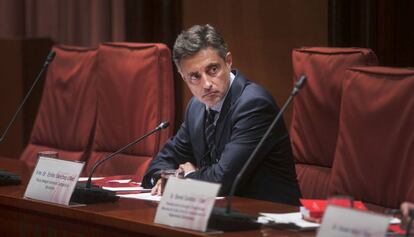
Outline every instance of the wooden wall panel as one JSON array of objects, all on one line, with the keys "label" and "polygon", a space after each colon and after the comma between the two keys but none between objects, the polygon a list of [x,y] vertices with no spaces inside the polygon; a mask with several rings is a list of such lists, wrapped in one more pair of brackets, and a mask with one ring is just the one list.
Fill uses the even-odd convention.
[{"label": "wooden wall panel", "polygon": [[[0,134],[1,137],[15,110],[16,110],[23,95],[23,87],[24,83],[22,79],[23,78],[22,63],[22,57],[21,59],[23,49],[20,41],[8,40],[0,40],[0,50],[2,53],[0,59]],[[14,124],[10,129],[4,140],[0,145],[0,155],[11,157],[16,157],[18,152],[16,152],[22,150],[23,122],[23,117],[19,115]]]},{"label": "wooden wall panel", "polygon": [[[315,0],[311,1],[301,0],[289,0],[285,1],[275,0],[262,1],[240,0],[227,0],[223,1],[209,0],[182,0],[182,14],[183,28],[187,28],[195,24],[204,24],[209,23],[215,26],[225,38],[233,55],[234,67],[240,69],[242,73],[250,79],[262,85],[270,91],[280,106],[284,103],[292,88],[291,50],[296,47],[307,46],[327,46],[328,24],[328,0]],[[185,107],[192,93],[183,88],[185,98],[181,101],[177,101],[177,106]],[[290,120],[290,110],[285,116],[285,120],[288,124]],[[182,81],[178,86],[186,87]]]},{"label": "wooden wall panel", "polygon": [[[52,45],[51,39],[0,39],[0,46],[0,80],[0,137],[8,123],[20,104],[39,72],[48,53]],[[5,157],[18,158],[28,141],[34,120],[36,115],[42,92],[43,80],[41,80],[32,92],[32,93],[26,104],[7,134],[4,141],[0,145],[0,155]]]}]

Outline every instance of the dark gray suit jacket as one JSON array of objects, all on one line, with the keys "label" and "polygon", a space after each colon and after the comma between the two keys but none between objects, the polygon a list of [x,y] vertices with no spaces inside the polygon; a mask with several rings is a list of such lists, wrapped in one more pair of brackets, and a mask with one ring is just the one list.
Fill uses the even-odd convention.
[{"label": "dark gray suit jacket", "polygon": [[[143,187],[152,187],[151,176],[158,171],[168,169],[176,169],[180,163],[191,162],[199,169],[186,177],[211,182],[222,183],[220,195],[227,195],[236,176],[270,125],[279,110],[271,95],[258,85],[247,80],[237,71],[232,71],[236,76],[224,101],[216,127],[215,139],[219,161],[210,165],[206,165],[205,158],[208,151],[204,136],[205,111],[205,105],[193,97],[188,105],[185,120],[175,136],[169,139],[163,148],[150,164],[143,179]],[[236,193],[241,196],[298,205],[300,194],[293,162],[289,138],[283,121],[279,121],[276,127],[244,177]]]}]

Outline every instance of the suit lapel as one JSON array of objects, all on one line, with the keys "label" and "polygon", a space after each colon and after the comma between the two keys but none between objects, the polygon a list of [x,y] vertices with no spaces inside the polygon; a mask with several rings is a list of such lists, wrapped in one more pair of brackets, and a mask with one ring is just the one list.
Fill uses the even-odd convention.
[{"label": "suit lapel", "polygon": [[218,120],[216,126],[216,130],[215,137],[216,147],[220,147],[219,145],[221,141],[222,135],[226,125],[230,124],[226,122],[234,107],[233,105],[240,96],[247,82],[245,78],[240,74],[238,70],[231,71],[236,75],[234,80],[222,106],[219,119]]},{"label": "suit lapel", "polygon": [[206,112],[204,104],[200,103],[199,104],[199,105],[195,112],[195,116],[196,116],[194,127],[194,131],[190,131],[190,133],[197,135],[190,138],[193,140],[192,144],[197,147],[193,150],[199,154],[195,154],[195,157],[199,157],[196,159],[198,164],[197,164],[200,168],[200,163],[203,158],[204,154],[207,152],[206,149],[206,145],[204,137],[205,114]]}]

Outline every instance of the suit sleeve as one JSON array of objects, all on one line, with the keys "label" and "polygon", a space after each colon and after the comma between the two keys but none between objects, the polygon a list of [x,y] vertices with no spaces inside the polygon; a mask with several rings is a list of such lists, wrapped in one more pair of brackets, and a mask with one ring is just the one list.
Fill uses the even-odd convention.
[{"label": "suit sleeve", "polygon": [[176,135],[168,140],[162,149],[152,161],[149,166],[144,176],[142,183],[143,187],[148,188],[152,187],[154,185],[151,181],[153,174],[162,170],[173,169],[177,169],[179,165],[188,161],[194,163],[193,153],[192,149],[191,142],[188,130],[187,119],[185,119],[181,126]]},{"label": "suit sleeve", "polygon": [[[235,109],[232,113],[231,124],[226,124],[226,126],[231,126],[231,133],[229,142],[225,146],[220,158],[219,162],[211,166],[202,168],[188,175],[187,177],[211,182],[222,183],[220,194],[224,195],[228,193],[235,178],[240,171],[246,161],[251,154],[273,120],[276,114],[278,109],[271,99],[265,96],[261,96],[257,97],[253,96],[249,96],[250,99],[238,101],[238,105],[236,105]],[[265,145],[265,150],[271,147],[269,144]]]}]

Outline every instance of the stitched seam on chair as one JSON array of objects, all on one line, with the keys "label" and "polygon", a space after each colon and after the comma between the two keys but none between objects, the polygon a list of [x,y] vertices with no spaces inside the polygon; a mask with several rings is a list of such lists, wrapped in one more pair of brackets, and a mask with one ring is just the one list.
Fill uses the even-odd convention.
[{"label": "stitched seam on chair", "polygon": [[146,44],[134,45],[124,45],[115,43],[111,43],[107,42],[108,43],[102,43],[100,44],[106,46],[111,47],[115,47],[129,49],[145,49],[155,47],[155,45],[150,43]]},{"label": "stitched seam on chair", "polygon": [[[295,51],[303,53],[313,54],[330,55],[348,54],[360,54],[365,55],[362,51],[364,50],[362,49],[357,49],[350,51],[346,51],[328,52],[323,52],[315,50],[303,49],[294,49]],[[366,50],[368,50],[367,48]]]},{"label": "stitched seam on chair", "polygon": [[[162,121],[161,120],[163,115],[162,112],[162,98],[164,98],[164,87],[162,82],[162,78],[160,78],[164,75],[161,72],[162,68],[161,67],[161,55],[160,50],[158,46],[157,47],[156,45],[155,50],[157,57],[157,61],[158,71],[157,77],[158,83],[158,87],[157,87],[160,92],[160,96],[156,99],[158,99],[157,114],[157,120],[160,122],[164,122]],[[158,132],[156,135],[155,139],[155,143],[153,148],[153,152],[151,152],[155,155],[157,153],[160,142],[161,134]]]},{"label": "stitched seam on chair", "polygon": [[[133,156],[148,157],[150,158],[154,156],[150,154],[137,154],[133,153],[135,154],[120,152],[122,153],[117,154],[120,155]],[[114,152],[115,151],[98,151],[95,150],[91,153],[105,153],[110,154]]]},{"label": "stitched seam on chair", "polygon": [[82,47],[68,46],[70,45],[58,44],[60,45],[55,45],[56,48],[66,51],[81,52],[95,51],[99,48],[96,47],[92,48]]},{"label": "stitched seam on chair", "polygon": [[320,165],[321,164],[306,163],[299,162],[295,161],[295,165],[296,164],[307,166],[317,167],[321,168],[332,169],[332,167]]},{"label": "stitched seam on chair", "polygon": [[77,152],[84,152],[87,150],[85,149],[81,149],[77,150],[73,149],[63,148],[55,146],[50,145],[42,144],[31,142],[30,144],[35,146],[39,146],[48,148],[62,150],[62,151]]},{"label": "stitched seam on chair", "polygon": [[[383,75],[392,77],[407,76],[414,76],[414,71],[410,72],[399,72],[395,73],[385,72],[381,72],[369,70],[371,67],[371,69],[378,66],[369,66],[367,67],[352,67],[347,69],[350,71],[359,72],[369,74],[379,75]],[[395,68],[391,67],[387,67],[383,69],[387,69],[394,70],[398,68]],[[411,69],[402,68],[405,70],[409,70]]]}]

